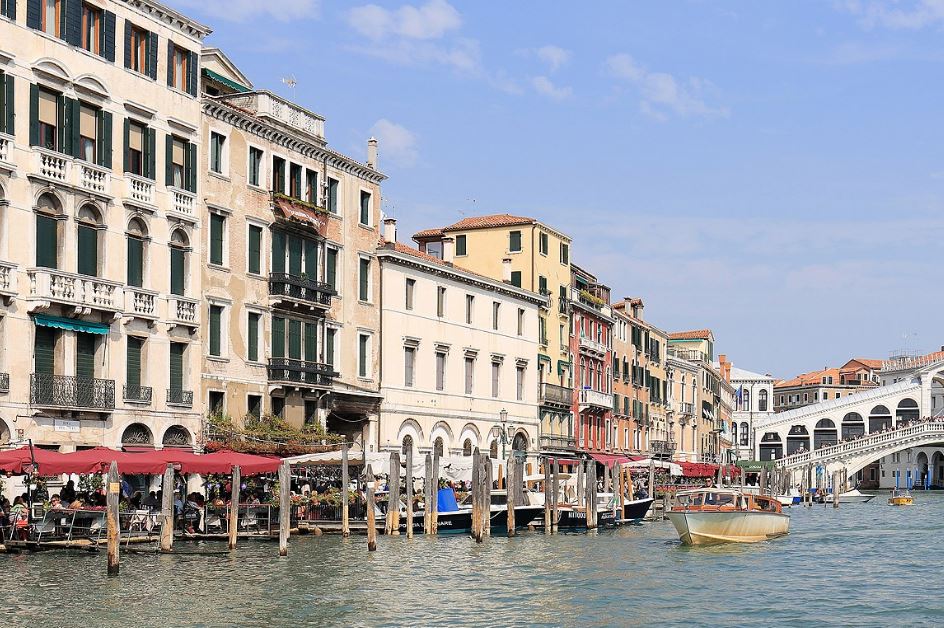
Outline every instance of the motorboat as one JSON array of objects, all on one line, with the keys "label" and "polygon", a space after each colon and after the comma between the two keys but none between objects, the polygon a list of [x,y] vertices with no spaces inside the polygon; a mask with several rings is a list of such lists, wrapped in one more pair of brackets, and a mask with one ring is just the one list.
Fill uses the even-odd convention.
[{"label": "motorboat", "polygon": [[643,519],[649,512],[655,500],[650,497],[626,501],[623,506],[623,520],[636,520]]},{"label": "motorboat", "polygon": [[797,489],[792,487],[787,494],[778,495],[774,498],[783,506],[789,506],[802,504],[802,495]]},{"label": "motorboat", "polygon": [[[456,503],[455,496],[451,489],[439,489],[437,520],[437,532],[441,534],[460,533],[472,533],[472,507],[470,494],[460,505]],[[494,489],[491,493],[490,518],[490,529],[496,533],[507,532],[507,491]],[[524,529],[544,511],[543,505],[534,505],[530,503],[515,506],[515,529]],[[423,532],[425,519],[425,510],[414,511],[412,524],[414,532]],[[406,530],[406,524],[405,508],[401,507],[401,517],[400,530]]]},{"label": "motorboat", "polygon": [[[910,491],[905,489],[895,489],[888,500],[888,504],[892,506],[908,506],[913,505],[914,501]],[[841,496],[839,500],[843,500]]]},{"label": "motorboat", "polygon": [[759,542],[785,535],[789,532],[790,517],[782,512],[782,506],[778,500],[770,497],[743,493],[733,489],[706,488],[678,492],[676,505],[666,514],[675,527],[683,544],[690,545],[706,545],[730,542]]},{"label": "motorboat", "polygon": [[[839,494],[839,498],[840,504],[868,503],[874,499],[876,495],[871,495],[862,493],[857,489],[852,489],[852,490],[845,492]],[[832,492],[825,497],[825,503],[830,504],[834,502],[834,497]]]}]

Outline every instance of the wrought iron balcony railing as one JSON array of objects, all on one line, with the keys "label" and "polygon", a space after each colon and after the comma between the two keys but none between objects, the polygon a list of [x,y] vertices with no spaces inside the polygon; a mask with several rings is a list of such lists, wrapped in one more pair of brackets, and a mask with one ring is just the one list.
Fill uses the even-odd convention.
[{"label": "wrought iron balcony railing", "polygon": [[0,393],[5,393],[9,392],[10,388],[10,373],[0,373]]},{"label": "wrought iron balcony railing", "polygon": [[30,405],[50,407],[86,409],[102,411],[112,411],[115,407],[115,380],[107,380],[69,376],[54,375],[42,373],[32,373],[31,377],[30,390]]},{"label": "wrought iron balcony railing", "polygon": [[269,382],[286,383],[316,387],[330,387],[336,374],[331,365],[297,359],[285,358],[270,358],[268,365],[268,378]]},{"label": "wrought iron balcony railing", "polygon": [[167,390],[167,404],[171,405],[191,407],[193,406],[193,391],[172,388]]},{"label": "wrought iron balcony railing", "polygon": [[150,387],[137,385],[125,385],[123,388],[123,399],[128,402],[146,404],[150,404],[152,400],[152,388]]},{"label": "wrought iron balcony railing", "polygon": [[336,290],[332,288],[329,284],[313,280],[309,278],[283,273],[270,273],[269,278],[269,294],[274,297],[290,299],[326,308],[331,306],[331,297],[337,294]]},{"label": "wrought iron balcony railing", "polygon": [[570,408],[573,402],[573,393],[572,389],[548,383],[542,383],[540,390],[540,400],[543,405],[555,405]]},{"label": "wrought iron balcony railing", "polygon": [[561,435],[543,435],[539,437],[540,448],[545,451],[573,451],[576,446],[576,440],[572,437]]}]

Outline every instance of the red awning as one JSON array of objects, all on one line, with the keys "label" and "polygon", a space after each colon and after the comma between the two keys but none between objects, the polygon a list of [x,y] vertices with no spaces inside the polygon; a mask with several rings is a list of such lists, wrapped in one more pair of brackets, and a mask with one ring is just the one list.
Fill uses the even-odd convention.
[{"label": "red awning", "polygon": [[[699,478],[712,478],[717,476],[719,467],[717,464],[705,463],[677,462],[682,469],[684,477]],[[741,474],[738,466],[731,465],[726,465],[724,471],[725,475],[734,476]]]},{"label": "red awning", "polygon": [[327,224],[327,216],[322,212],[311,209],[303,204],[293,202],[287,198],[276,196],[274,201],[276,205],[286,219],[302,222],[313,228],[321,235],[325,235],[325,231]]},{"label": "red awning", "polygon": [[15,474],[22,474],[27,472],[30,466],[35,462],[35,471],[43,475],[57,475],[68,472],[63,460],[64,455],[58,452],[35,447],[26,446],[12,450],[0,451],[0,471],[9,472]]},{"label": "red awning", "polygon": [[221,450],[216,452],[200,456],[195,456],[196,460],[190,461],[186,466],[191,473],[231,473],[234,466],[239,466],[242,476],[276,472],[281,464],[281,459],[247,454],[225,450]]},{"label": "red awning", "polygon": [[614,464],[621,464],[631,461],[626,456],[615,454],[591,453],[590,456],[597,462],[602,464],[606,467],[610,467]]}]

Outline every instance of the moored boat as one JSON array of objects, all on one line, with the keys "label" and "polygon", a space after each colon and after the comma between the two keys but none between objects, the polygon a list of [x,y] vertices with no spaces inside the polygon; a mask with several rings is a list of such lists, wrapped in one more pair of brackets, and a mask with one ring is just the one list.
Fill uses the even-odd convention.
[{"label": "moored boat", "polygon": [[705,545],[732,542],[759,542],[788,534],[790,517],[783,513],[781,503],[772,497],[746,494],[729,489],[706,488],[679,492],[677,505],[666,514],[675,527],[682,542],[688,545]]},{"label": "moored boat", "polygon": [[648,513],[654,501],[654,498],[644,498],[625,502],[623,506],[623,520],[638,520],[644,518]]},{"label": "moored boat", "polygon": [[[858,489],[854,489],[840,494],[839,497],[840,504],[868,503],[876,497],[872,495],[861,493]],[[825,503],[834,503],[834,498],[833,494],[828,494],[825,499]]]},{"label": "moored boat", "polygon": [[913,505],[914,501],[910,491],[903,489],[895,489],[888,500],[888,504],[894,506],[908,506]]}]

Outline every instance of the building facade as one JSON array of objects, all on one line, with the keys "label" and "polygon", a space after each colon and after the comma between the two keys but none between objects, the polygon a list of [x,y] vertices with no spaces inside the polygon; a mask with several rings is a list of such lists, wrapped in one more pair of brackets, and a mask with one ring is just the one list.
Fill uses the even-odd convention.
[{"label": "building facade", "polygon": [[752,460],[756,448],[755,421],[758,426],[765,425],[774,410],[772,406],[774,378],[768,374],[759,374],[732,366],[728,367],[730,385],[733,389],[733,405],[729,431],[734,452],[737,460]]},{"label": "building facade", "polygon": [[694,419],[697,429],[693,431],[696,439],[695,448],[699,462],[717,463],[721,455],[721,439],[722,425],[720,420],[721,390],[721,376],[712,366],[714,343],[712,330],[704,329],[672,333],[668,334],[669,352],[677,359],[686,360],[697,367]]},{"label": "building facade", "polygon": [[537,332],[539,317],[544,315],[548,298],[505,282],[497,281],[396,242],[395,222],[388,218],[384,245],[376,251],[381,271],[382,402],[378,449],[384,451],[413,449],[418,456],[433,451],[444,457],[470,456],[476,447],[493,458],[505,459],[513,450],[522,457],[534,459],[538,452],[539,421],[538,417]]},{"label": "building facade", "polygon": [[674,436],[675,448],[674,460],[689,462],[699,462],[699,445],[701,441],[699,430],[701,424],[696,409],[700,407],[698,382],[700,369],[697,363],[677,356],[676,351],[670,348],[666,359],[668,387],[669,408],[667,413],[670,433]]},{"label": "building facade", "polygon": [[825,369],[801,374],[789,380],[776,381],[774,388],[774,411],[779,412],[799,408],[812,404],[837,399],[878,386],[880,382],[879,375],[883,361],[863,358],[853,358],[841,367]]},{"label": "building facade", "polygon": [[200,325],[202,201],[196,174],[199,152],[200,106],[197,90],[200,48],[210,29],[158,3],[139,1],[28,0],[1,3],[0,30],[0,205],[3,213],[0,259],[3,346],[0,406],[0,436],[69,451],[92,446],[196,446],[202,418],[192,399],[203,349]]}]

